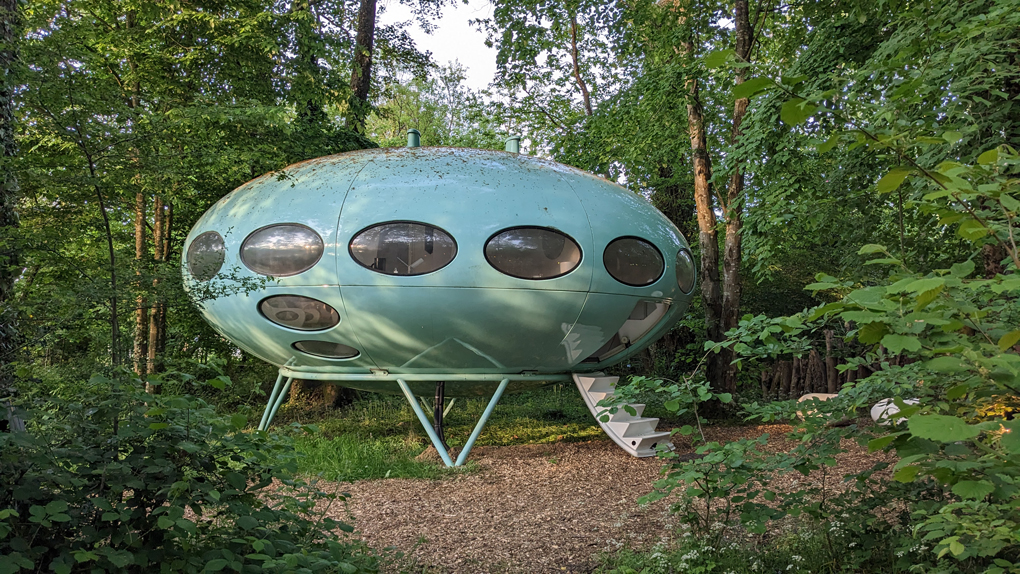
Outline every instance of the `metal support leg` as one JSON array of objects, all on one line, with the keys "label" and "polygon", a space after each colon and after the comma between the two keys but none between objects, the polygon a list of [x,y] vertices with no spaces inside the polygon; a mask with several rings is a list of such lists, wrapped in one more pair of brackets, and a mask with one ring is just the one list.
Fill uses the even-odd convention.
[{"label": "metal support leg", "polygon": [[445,447],[433,428],[432,424],[429,420],[411,391],[407,383],[402,379],[397,379],[398,384],[430,439],[446,466],[450,467],[454,465]]},{"label": "metal support leg", "polygon": [[457,459],[455,466],[460,466],[464,464],[470,451],[485,425],[494,408],[498,402],[509,383],[509,379],[503,379],[500,383],[480,418]]},{"label": "metal support leg", "polygon": [[445,439],[445,435],[443,425],[445,397],[445,382],[440,381],[436,383],[436,389],[433,404],[433,427],[437,435],[448,452],[450,449]]},{"label": "metal support leg", "polygon": [[270,393],[264,413],[258,426],[258,430],[263,430],[267,425],[267,419],[268,419],[274,403],[281,387],[281,384],[283,380],[283,375],[281,372],[278,377],[271,393]]},{"label": "metal support leg", "polygon": [[453,406],[456,401],[456,397],[452,398],[449,403],[446,407],[443,412],[443,417],[445,418],[448,413],[449,413]]},{"label": "metal support leg", "polygon": [[265,423],[261,425],[259,430],[267,430],[283,401],[286,397],[293,380],[293,377],[288,377],[281,391],[277,397],[275,402],[272,407],[272,409],[269,413]]}]

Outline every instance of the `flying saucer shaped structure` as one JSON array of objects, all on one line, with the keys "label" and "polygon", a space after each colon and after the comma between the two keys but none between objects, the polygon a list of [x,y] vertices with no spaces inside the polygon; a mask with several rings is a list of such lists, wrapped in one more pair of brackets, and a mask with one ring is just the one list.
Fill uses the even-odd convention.
[{"label": "flying saucer shaped structure", "polygon": [[419,395],[431,394],[433,381],[443,380],[447,396],[489,395],[497,384],[515,390],[569,378],[574,373],[592,373],[627,359],[666,332],[686,311],[695,282],[694,262],[686,242],[674,225],[642,197],[606,180],[564,165],[515,153],[452,148],[408,147],[357,151],[303,162],[255,179],[222,198],[200,218],[188,236],[183,261],[186,287],[193,293],[220,293],[200,303],[200,311],[214,329],[244,350],[281,368],[281,377],[326,380],[358,389]]}]

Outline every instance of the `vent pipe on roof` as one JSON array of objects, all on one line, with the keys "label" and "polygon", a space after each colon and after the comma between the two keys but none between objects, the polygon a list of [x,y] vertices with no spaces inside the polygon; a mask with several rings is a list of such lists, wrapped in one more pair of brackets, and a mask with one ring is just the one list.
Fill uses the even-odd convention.
[{"label": "vent pipe on roof", "polygon": [[505,151],[513,153],[520,153],[520,144],[521,136],[511,136],[505,140]]},{"label": "vent pipe on roof", "polygon": [[415,129],[410,129],[407,133],[407,147],[420,147],[420,132]]}]

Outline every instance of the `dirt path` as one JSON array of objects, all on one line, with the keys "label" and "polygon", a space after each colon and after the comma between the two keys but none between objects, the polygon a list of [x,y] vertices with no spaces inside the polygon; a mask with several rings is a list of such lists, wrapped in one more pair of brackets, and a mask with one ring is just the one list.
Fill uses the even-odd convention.
[{"label": "dirt path", "polygon": [[[349,509],[364,540],[377,549],[393,545],[406,556],[395,568],[399,571],[463,574],[505,572],[589,572],[596,566],[598,553],[626,546],[638,548],[669,541],[675,528],[666,500],[642,507],[636,499],[650,491],[662,465],[659,460],[633,458],[609,441],[477,448],[470,457],[478,464],[478,471],[439,480],[396,479],[359,482],[341,487],[352,494]],[[731,440],[739,436],[757,436],[766,431],[777,438],[790,429],[784,425],[765,427],[708,428],[709,440]],[[852,444],[854,450],[837,470],[849,472],[865,458],[861,449]],[[769,449],[787,448],[790,442],[773,437]],[[679,452],[690,450],[675,439]]]}]

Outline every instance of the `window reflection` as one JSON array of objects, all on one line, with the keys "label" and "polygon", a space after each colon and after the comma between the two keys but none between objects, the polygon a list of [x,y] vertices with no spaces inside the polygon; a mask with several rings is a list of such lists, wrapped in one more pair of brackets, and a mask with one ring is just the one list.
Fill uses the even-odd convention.
[{"label": "window reflection", "polygon": [[209,231],[201,234],[193,240],[187,251],[187,267],[192,276],[201,281],[207,281],[211,279],[218,273],[225,259],[225,248],[223,238],[216,231]]},{"label": "window reflection", "polygon": [[241,260],[250,269],[259,274],[279,277],[296,275],[313,267],[321,257],[324,247],[322,238],[313,230],[301,224],[278,224],[256,230],[247,237],[241,247]]},{"label": "window reflection", "polygon": [[309,331],[322,330],[330,328],[338,324],[340,320],[338,313],[333,307],[321,301],[307,297],[291,295],[280,295],[264,299],[259,306],[260,312],[269,320],[277,324],[294,329]]},{"label": "window reflection", "polygon": [[693,290],[696,276],[695,265],[692,254],[686,249],[683,249],[678,252],[676,264],[677,283],[679,287],[684,294],[688,294]]},{"label": "window reflection", "polygon": [[614,279],[630,286],[647,286],[657,281],[664,271],[664,261],[657,248],[648,241],[633,237],[622,237],[611,242],[607,247],[604,253],[604,264],[607,270]]},{"label": "window reflection", "polygon": [[550,229],[535,227],[522,227],[503,231],[490,238],[485,247],[485,256],[489,263],[499,271],[517,278],[538,280],[560,277],[570,272],[580,264],[581,250],[575,241],[563,233]]},{"label": "window reflection", "polygon": [[293,347],[302,352],[319,357],[333,359],[348,359],[357,357],[360,353],[358,350],[346,345],[332,342],[311,340],[306,340],[293,343]]},{"label": "window reflection", "polygon": [[457,252],[457,245],[453,238],[442,229],[424,223],[408,222],[391,222],[372,226],[356,234],[350,243],[350,251],[352,256],[360,265],[384,274],[410,276],[426,274],[441,269],[453,260]]}]

